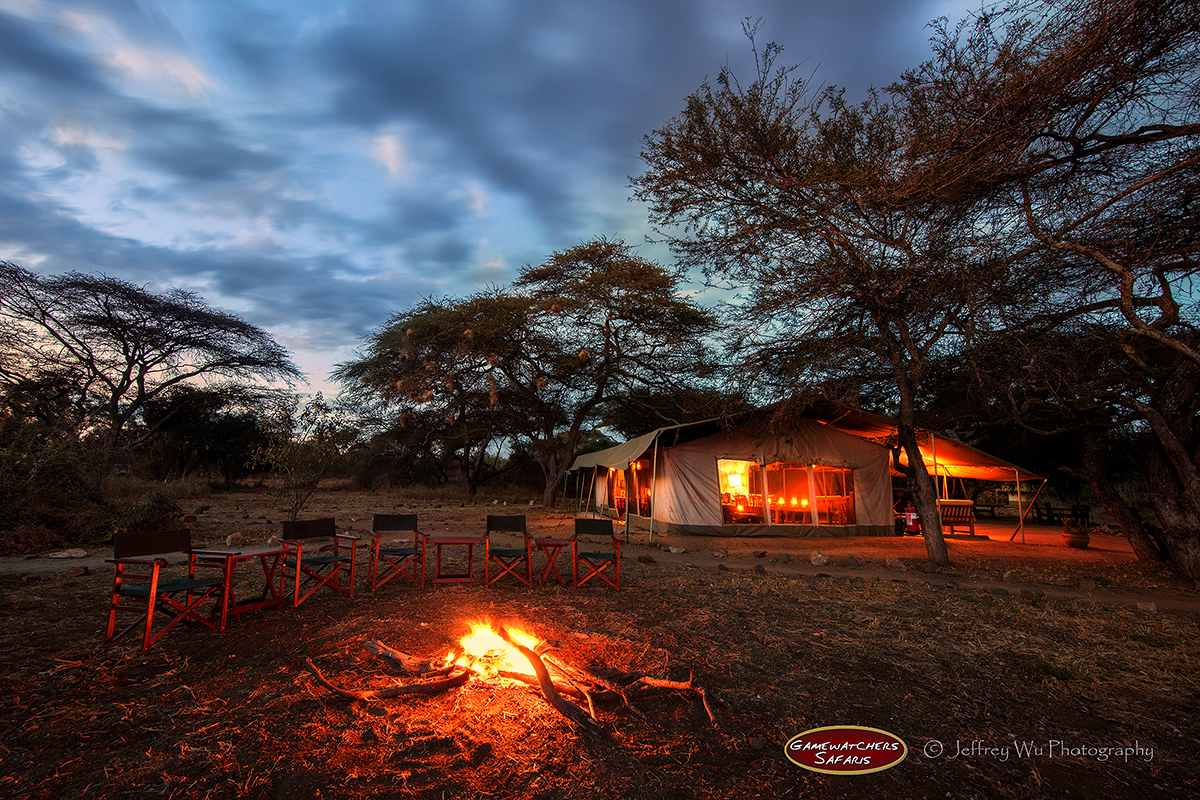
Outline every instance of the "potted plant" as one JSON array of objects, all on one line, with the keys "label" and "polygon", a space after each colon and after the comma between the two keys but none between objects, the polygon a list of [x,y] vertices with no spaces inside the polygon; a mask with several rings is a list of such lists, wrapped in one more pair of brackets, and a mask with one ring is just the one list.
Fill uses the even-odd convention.
[{"label": "potted plant", "polygon": [[1064,519],[1064,528],[1063,535],[1065,544],[1069,547],[1081,549],[1087,548],[1090,543],[1090,536],[1087,529],[1086,524],[1079,520],[1070,518]]}]

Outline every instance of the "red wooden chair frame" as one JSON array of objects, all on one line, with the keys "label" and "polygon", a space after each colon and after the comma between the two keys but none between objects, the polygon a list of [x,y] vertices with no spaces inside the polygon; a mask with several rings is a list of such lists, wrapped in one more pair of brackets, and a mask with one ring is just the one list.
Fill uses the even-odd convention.
[{"label": "red wooden chair frame", "polygon": [[[615,589],[620,590],[620,560],[621,539],[614,532],[612,520],[606,519],[578,518],[574,520],[575,530],[571,544],[572,554],[573,585],[578,588],[593,578],[599,577]],[[581,535],[592,535],[609,536],[612,546],[611,552],[581,552],[579,548]],[[580,566],[585,570],[585,574],[580,577]],[[613,573],[611,577],[606,572],[610,567]]]},{"label": "red wooden chair frame", "polygon": [[[532,540],[527,531],[525,515],[502,516],[488,515],[484,540],[485,548],[485,586],[489,586],[507,574],[511,575],[528,587],[532,587]],[[491,548],[490,537],[493,532],[520,533],[524,541],[523,549],[515,548]],[[494,578],[490,576],[490,566],[494,561],[500,569]],[[516,570],[524,563],[524,576]]]},{"label": "red wooden chair frame", "polygon": [[[282,546],[286,548],[284,582],[287,568],[294,568],[293,589],[292,595],[293,607],[297,607],[323,586],[349,597],[353,596],[355,576],[356,546],[360,537],[337,533],[334,517],[321,519],[289,521],[283,522]],[[323,538],[333,537],[333,553],[304,555],[304,539]],[[348,568],[349,574],[348,585],[343,586],[340,581],[343,569]],[[309,589],[302,594],[302,589],[311,585]]]},{"label": "red wooden chair frame", "polygon": [[[106,628],[105,645],[112,645],[136,629],[142,629],[142,653],[147,653],[151,646],[181,622],[198,622],[213,630],[224,630],[227,610],[225,589],[230,569],[228,559],[219,559],[220,553],[191,550],[191,529],[182,529],[135,533],[118,531],[114,533],[114,558],[105,560],[114,565],[114,579]],[[181,556],[187,557],[187,577],[173,577],[163,571]],[[115,632],[118,612],[135,611],[141,616],[119,632]],[[197,578],[197,567],[219,569],[221,575],[210,578]],[[199,605],[210,599],[215,599],[215,606],[208,616],[199,613]],[[170,620],[154,632],[155,614],[166,615]]]},{"label": "red wooden chair frame", "polygon": [[[373,518],[370,568],[371,590],[373,592],[397,575],[403,574],[424,588],[425,582],[425,565],[428,535],[418,530],[418,518],[417,514],[403,515],[374,514]],[[413,533],[413,546],[382,546],[383,534],[402,531]],[[381,564],[384,576],[378,577]],[[419,564],[420,570],[419,577],[416,570]]]}]

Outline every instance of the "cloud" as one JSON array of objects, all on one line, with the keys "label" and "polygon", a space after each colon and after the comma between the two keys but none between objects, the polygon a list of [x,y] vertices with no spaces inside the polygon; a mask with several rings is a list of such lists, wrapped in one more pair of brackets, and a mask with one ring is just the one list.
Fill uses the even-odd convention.
[{"label": "cloud", "polygon": [[398,178],[403,174],[407,165],[407,157],[402,139],[395,133],[378,135],[372,142],[372,157],[384,167],[392,178]]}]

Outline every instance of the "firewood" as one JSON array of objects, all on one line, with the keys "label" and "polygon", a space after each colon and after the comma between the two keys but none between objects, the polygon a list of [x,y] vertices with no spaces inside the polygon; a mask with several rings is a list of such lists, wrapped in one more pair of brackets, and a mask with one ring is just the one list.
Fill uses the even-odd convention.
[{"label": "firewood", "polygon": [[330,691],[343,697],[362,700],[383,699],[412,694],[434,694],[466,683],[474,672],[464,667],[460,674],[425,683],[391,687],[377,690],[358,691],[343,689],[335,685],[326,678],[310,659],[305,659],[305,667],[321,685]]},{"label": "firewood", "polygon": [[500,626],[496,632],[508,645],[512,647],[530,662],[537,676],[543,695],[548,702],[566,718],[593,735],[603,735],[603,727],[578,706],[563,698],[556,689],[542,660],[537,654],[517,641],[506,628]]}]

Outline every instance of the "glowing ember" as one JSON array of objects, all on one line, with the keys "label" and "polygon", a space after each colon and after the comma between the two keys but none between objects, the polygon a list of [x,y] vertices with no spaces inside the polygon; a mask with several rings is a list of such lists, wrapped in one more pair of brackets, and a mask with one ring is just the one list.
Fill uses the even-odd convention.
[{"label": "glowing ember", "polygon": [[[535,673],[528,660],[504,641],[487,623],[475,623],[472,632],[461,640],[460,645],[464,654],[456,663],[463,665],[472,665],[476,668],[482,667],[495,672],[508,671],[530,675]],[[522,645],[530,649],[535,649],[540,643],[538,639],[515,627],[508,627],[509,634]]]}]

